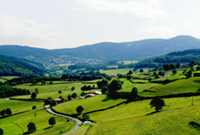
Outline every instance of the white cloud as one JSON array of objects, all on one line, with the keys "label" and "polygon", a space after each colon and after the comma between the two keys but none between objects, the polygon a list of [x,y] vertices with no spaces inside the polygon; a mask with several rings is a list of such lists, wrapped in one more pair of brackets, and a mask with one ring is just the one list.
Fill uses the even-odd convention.
[{"label": "white cloud", "polygon": [[166,27],[142,27],[144,28],[139,28],[138,31],[142,33],[162,33],[160,32],[167,33],[176,33],[177,31],[173,29]]},{"label": "white cloud", "polygon": [[63,31],[58,30],[57,25],[55,24],[40,24],[31,20],[22,20],[17,17],[11,17],[4,15],[0,15],[0,35],[1,39],[0,40],[0,44],[11,44],[28,45],[36,47],[42,47],[40,46],[47,48],[56,48],[54,47],[58,44],[62,44],[62,46],[65,42],[63,41],[67,39],[67,35],[62,32]]},{"label": "white cloud", "polygon": [[121,1],[116,1],[118,0],[113,1],[107,0],[77,0],[77,3],[90,9],[93,9],[105,12],[117,12],[119,13],[128,12],[132,14],[134,14],[141,17],[150,18],[154,18],[165,15],[164,11],[163,11],[160,9],[161,5],[158,0],[144,0],[147,2],[142,2],[137,0]]}]

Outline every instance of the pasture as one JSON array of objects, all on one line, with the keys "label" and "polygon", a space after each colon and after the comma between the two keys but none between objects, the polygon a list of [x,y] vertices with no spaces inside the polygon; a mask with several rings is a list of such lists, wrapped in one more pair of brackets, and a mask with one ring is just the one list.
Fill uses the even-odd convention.
[{"label": "pasture", "polygon": [[[60,134],[62,131],[63,133],[69,130],[75,125],[75,121],[73,121],[67,122],[67,119],[62,117],[52,115],[46,112],[46,110],[43,110],[43,102],[36,102],[32,101],[30,102],[26,101],[8,100],[1,99],[0,102],[0,110],[8,108],[10,108],[13,113],[11,114],[13,115],[4,118],[0,118],[0,127],[4,130],[4,134],[7,135],[14,134],[12,133],[18,134],[22,134],[28,130],[27,127],[28,123],[30,122],[34,122],[36,125],[37,130],[35,133],[31,133],[35,135],[44,134],[49,134],[53,135]],[[52,126],[49,125],[48,121],[51,116],[52,118],[52,116],[56,118],[56,125],[52,127]],[[35,105],[37,109],[33,110],[32,111],[32,106]]]},{"label": "pasture", "polygon": [[[52,109],[62,113],[72,115],[77,113],[76,109],[80,104],[84,109],[82,113],[86,113],[91,117],[89,118],[97,123],[93,123],[93,128],[88,125],[82,126],[77,130],[68,135],[82,135],[86,134],[97,135],[108,135],[117,134],[121,135],[132,134],[199,134],[198,130],[189,125],[190,120],[200,123],[200,109],[200,96],[189,97],[169,98],[164,99],[166,105],[160,112],[155,112],[155,109],[149,106],[151,99],[132,102],[124,102],[128,99],[111,99],[107,97],[105,94],[83,99],[77,98],[57,105]],[[0,110],[5,109],[9,107],[15,115],[0,119],[0,127],[5,130],[5,134],[12,134],[14,131],[17,135],[27,131],[27,124],[31,121],[36,122],[37,130],[33,135],[46,134],[60,134],[67,131],[75,125],[74,121],[67,122],[67,119],[56,116],[57,124],[52,127],[48,125],[48,120],[52,115],[43,110],[43,102],[8,100],[0,99]],[[123,82],[121,92],[131,92],[133,87],[137,87],[139,95],[146,97],[153,97],[158,95],[160,96],[174,94],[193,92],[197,92],[200,87],[200,77],[195,77],[187,78],[182,73],[183,69],[177,69],[178,73],[175,75],[172,74],[172,70],[166,71],[164,75],[170,75],[165,78],[154,79],[153,72],[144,72],[142,73],[138,72],[131,74],[134,78],[130,80],[123,78],[119,79]],[[81,92],[81,88],[85,85],[95,85],[96,89],[90,90],[93,91],[98,90],[96,82],[100,80],[94,80],[92,81],[78,81],[74,82],[64,81],[53,81],[53,84],[49,84],[41,85],[42,84],[33,85],[29,83],[15,86],[15,87],[28,89],[33,93],[37,87],[39,93],[35,99],[45,99],[49,97],[56,98],[61,96],[65,98],[70,94],[75,92],[79,96]],[[116,69],[118,70],[100,71],[109,75],[113,75],[118,73],[125,74],[131,69]],[[30,99],[30,95],[26,95],[24,96],[15,96],[15,98]],[[147,80],[150,76],[152,79],[153,84]],[[33,105],[37,106],[37,110],[32,110]],[[172,81],[168,83],[162,83],[167,80]],[[71,90],[72,86],[74,86],[76,90]],[[59,95],[59,90],[63,91]],[[11,126],[13,130],[8,130]]]}]

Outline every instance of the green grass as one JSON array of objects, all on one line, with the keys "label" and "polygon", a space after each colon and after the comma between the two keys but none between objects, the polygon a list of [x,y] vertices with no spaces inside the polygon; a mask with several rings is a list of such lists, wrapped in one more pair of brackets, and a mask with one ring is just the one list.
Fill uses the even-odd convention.
[{"label": "green grass", "polygon": [[21,78],[18,76],[3,76],[0,78],[4,79],[9,80],[16,78]]},{"label": "green grass", "polygon": [[118,63],[124,62],[125,65],[130,64],[134,64],[139,62],[137,61],[121,61]]},{"label": "green grass", "polygon": [[88,129],[90,126],[91,125],[84,125],[82,126],[77,130],[73,132],[68,134],[69,135],[86,135],[86,133]]},{"label": "green grass", "polygon": [[0,78],[0,82],[4,83],[5,81],[10,80],[15,78],[19,78],[19,76],[1,76]]},{"label": "green grass", "polygon": [[145,94],[152,95],[162,95],[175,94],[180,93],[195,92],[199,89],[200,85],[200,81],[199,83],[200,77],[191,77],[193,78],[178,80],[167,84],[156,86],[158,87],[154,87],[150,90],[155,91],[155,93],[148,93],[148,92]]},{"label": "green grass", "polygon": [[189,126],[189,121],[200,121],[199,115],[200,97],[194,97],[194,105],[191,105],[191,96],[186,98],[180,98],[164,99],[166,104],[162,111],[157,113],[151,113],[155,110],[149,106],[150,100],[140,101],[122,105],[112,109],[107,110],[103,112],[98,112],[90,114],[90,118],[97,121],[97,124],[95,124],[91,134],[93,135],[114,134],[118,134],[122,135],[129,134],[199,134],[199,131]]},{"label": "green grass", "polygon": [[125,69],[120,69],[108,70],[99,71],[102,73],[106,73],[108,75],[117,75],[118,73],[122,74],[126,74],[130,71],[128,70],[132,70],[132,68],[129,68]]},{"label": "green grass", "polygon": [[[27,131],[27,126],[29,122],[33,122],[36,124],[37,130],[34,134],[48,134],[55,135],[60,133],[60,131],[65,132],[75,125],[75,121],[73,121],[67,122],[67,119],[65,118],[52,115],[48,113],[44,110],[42,110],[43,102],[31,102],[25,101],[7,100],[1,99],[0,102],[0,110],[4,109],[9,108],[11,109],[14,115],[0,119],[0,127],[4,130],[4,134],[6,135],[15,134],[22,134],[22,133]],[[54,116],[56,119],[56,125],[51,128],[51,127],[48,123],[49,118],[51,117]],[[36,110],[32,110],[32,106],[34,105],[38,108]],[[28,111],[26,110],[30,110],[28,112],[20,113],[18,112]],[[48,128],[50,129],[45,129]]]},{"label": "green grass", "polygon": [[78,99],[69,101],[62,104],[60,104],[54,107],[55,110],[59,112],[61,112],[67,114],[74,114],[78,113],[76,112],[76,108],[80,105],[84,108],[83,113],[95,110],[100,109],[106,108],[117,104],[126,100],[122,99],[115,100],[111,99],[108,99],[106,95],[97,95],[99,96],[92,97],[85,99]]},{"label": "green grass", "polygon": [[0,99],[0,110],[7,109],[5,108],[10,108],[13,114],[29,110],[32,110],[32,106],[36,106],[38,109],[42,108],[42,107],[44,103],[42,102],[37,102],[31,101],[33,102],[28,102],[13,100],[8,100]]},{"label": "green grass", "polygon": [[[99,80],[94,80],[92,81],[75,82],[59,81],[54,81],[53,84],[39,85],[30,86],[32,85],[29,83],[15,86],[18,88],[26,89],[30,90],[31,93],[35,91],[36,88],[38,88],[39,94],[38,93],[37,98],[41,99],[45,99],[49,97],[55,98],[59,98],[57,97],[62,96],[63,98],[67,98],[68,95],[73,93],[76,92],[78,96],[82,92],[81,89],[84,85],[90,85],[93,86],[94,84],[96,88],[98,86],[95,84],[94,83]],[[25,95],[27,96],[15,96],[15,98],[20,98],[29,99],[30,97],[30,95]],[[72,86],[75,86],[75,90],[73,91],[71,90]],[[60,90],[63,92],[60,94],[58,94],[59,89]]]}]

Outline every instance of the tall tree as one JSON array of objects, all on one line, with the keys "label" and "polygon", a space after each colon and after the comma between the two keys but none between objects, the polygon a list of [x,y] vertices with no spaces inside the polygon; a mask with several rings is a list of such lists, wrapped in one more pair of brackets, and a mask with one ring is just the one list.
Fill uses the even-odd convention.
[{"label": "tall tree", "polygon": [[34,99],[35,99],[37,95],[34,91],[31,95],[31,98]]},{"label": "tall tree", "polygon": [[158,110],[162,109],[163,105],[164,107],[165,105],[164,99],[163,101],[160,97],[156,96],[158,97],[153,98],[150,103],[151,107],[155,107],[155,109],[158,113]]}]

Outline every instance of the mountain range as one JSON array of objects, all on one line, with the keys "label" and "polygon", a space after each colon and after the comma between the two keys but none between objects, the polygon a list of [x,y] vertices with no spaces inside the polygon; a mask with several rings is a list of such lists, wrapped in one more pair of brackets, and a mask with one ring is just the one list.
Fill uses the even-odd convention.
[{"label": "mountain range", "polygon": [[200,48],[200,39],[191,36],[181,35],[183,36],[178,36],[168,39],[147,39],[138,41],[128,42],[117,43],[109,42],[103,42],[91,45],[87,45],[75,48],[56,49],[50,50],[46,49],[36,48],[26,46],[12,45],[0,45],[0,54],[26,59],[44,64],[45,63],[49,62],[47,65],[50,63],[63,64],[69,63],[73,64],[80,63],[88,63],[93,64],[103,62],[107,62],[113,60],[119,60],[117,61],[126,60],[142,60],[150,57],[162,55],[172,52],[177,51],[182,51],[188,49],[193,49]]}]

